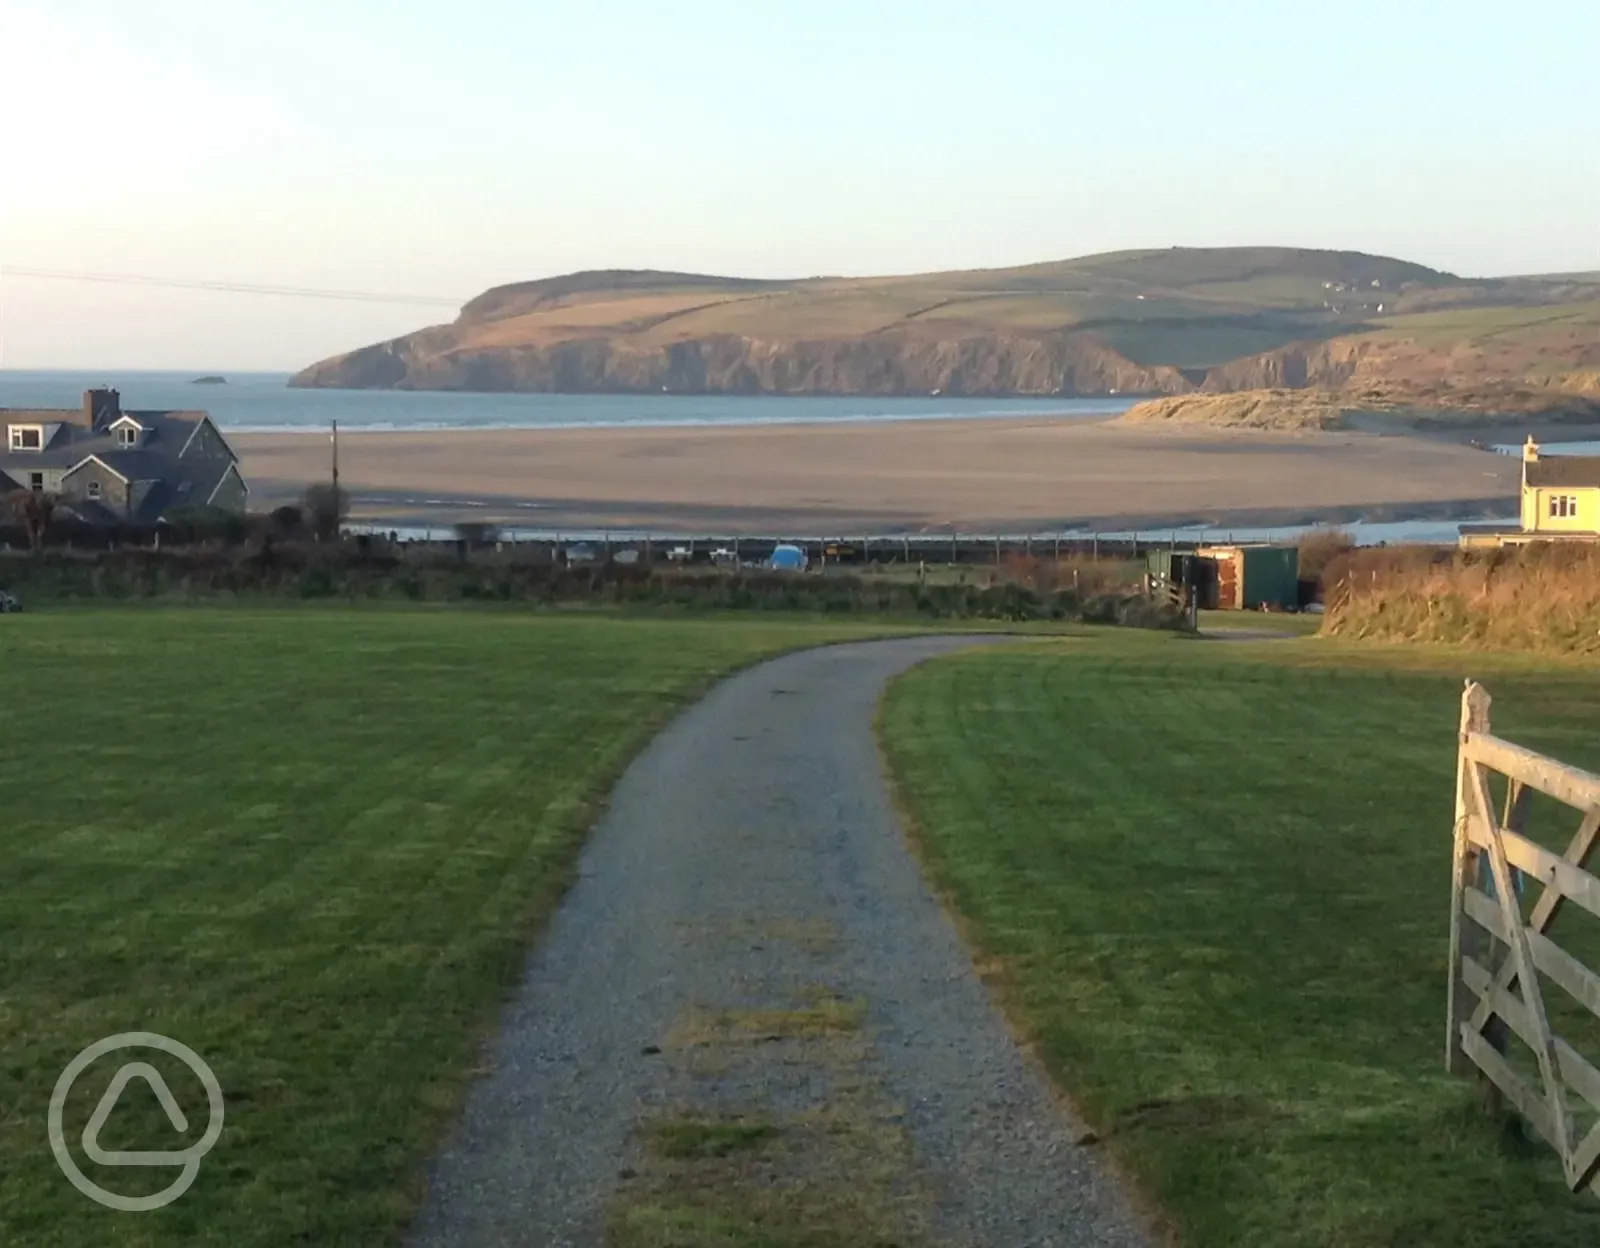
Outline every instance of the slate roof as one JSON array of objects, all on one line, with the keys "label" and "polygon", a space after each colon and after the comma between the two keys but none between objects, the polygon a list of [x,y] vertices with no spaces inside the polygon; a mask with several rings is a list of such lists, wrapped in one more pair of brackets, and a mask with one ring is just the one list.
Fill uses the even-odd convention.
[{"label": "slate roof", "polygon": [[[46,435],[43,451],[11,452],[8,441],[0,441],[0,476],[26,481],[25,473],[42,469],[73,470],[92,456],[127,480],[144,484],[133,491],[131,519],[137,523],[152,523],[172,508],[205,504],[235,462],[233,455],[183,454],[196,430],[210,418],[202,411],[118,411],[113,418],[90,430],[74,412],[0,409],[0,425],[44,424]],[[123,417],[132,417],[144,429],[138,448],[123,447],[111,425]],[[109,510],[85,499],[65,502],[67,506],[87,519],[94,510],[109,515]]]},{"label": "slate roof", "polygon": [[1600,487],[1600,456],[1574,456],[1560,455],[1545,457],[1525,464],[1525,482],[1528,487],[1554,488],[1569,487]]}]

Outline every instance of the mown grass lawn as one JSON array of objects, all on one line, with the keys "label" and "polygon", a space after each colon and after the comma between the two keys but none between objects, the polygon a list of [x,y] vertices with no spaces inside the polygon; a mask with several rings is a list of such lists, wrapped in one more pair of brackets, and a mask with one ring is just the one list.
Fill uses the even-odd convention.
[{"label": "mown grass lawn", "polygon": [[[1554,1248],[1600,1242],[1600,1200],[1568,1194],[1553,1155],[1542,1145],[1524,1145],[1481,1110],[1473,1086],[1443,1073],[1453,768],[1461,676],[1472,673],[1492,689],[1496,732],[1587,767],[1600,769],[1600,669],[1419,650],[1356,650],[1319,640],[1242,645],[1125,635],[957,656],[913,671],[892,687],[882,720],[886,747],[934,875],[997,970],[1007,1004],[1055,1074],[1189,1248],[1416,1248]],[[1557,939],[1600,966],[1600,922],[1573,912],[1558,921]],[[1538,838],[1564,848],[1578,815],[1536,810]],[[1600,1061],[1600,1027],[1583,1030],[1574,1011],[1562,1017],[1589,1058]]]},{"label": "mown grass lawn", "polygon": [[[871,625],[747,619],[674,622],[439,610],[241,610],[89,610],[0,620],[0,703],[8,730],[0,754],[0,1244],[39,1248],[117,1245],[380,1245],[394,1242],[422,1188],[423,1165],[443,1134],[541,917],[559,895],[597,797],[650,730],[718,674],[782,648],[886,630]],[[226,1096],[226,1130],[187,1196],[156,1213],[110,1213],[68,1186],[47,1145],[46,1110],[58,1074],[89,1043],[125,1030],[163,1033],[191,1047],[213,1066]],[[206,1130],[204,1090],[181,1065],[144,1051],[95,1064],[68,1101],[67,1137],[80,1164],[105,1187],[134,1196],[164,1189],[177,1172],[88,1165],[77,1141],[120,1062],[136,1057],[158,1067],[189,1116],[188,1143]],[[180,1148],[149,1087],[135,1081],[99,1142],[108,1149]]]}]

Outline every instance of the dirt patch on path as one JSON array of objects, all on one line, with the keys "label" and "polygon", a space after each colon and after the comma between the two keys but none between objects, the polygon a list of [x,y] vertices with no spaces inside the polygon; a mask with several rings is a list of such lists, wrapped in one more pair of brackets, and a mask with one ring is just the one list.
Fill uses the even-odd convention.
[{"label": "dirt patch on path", "polygon": [[409,1240],[419,1248],[692,1248],[696,1245],[946,1245],[985,1248],[1079,1245],[1130,1248],[1145,1241],[1038,1069],[1019,1052],[904,841],[881,772],[871,722],[885,682],[917,661],[973,643],[973,638],[918,639],[834,647],[785,657],[733,678],[681,718],[630,767],[582,859],[579,879],[535,956],[492,1055],[492,1072],[475,1088],[458,1136],[435,1166],[428,1203]]}]

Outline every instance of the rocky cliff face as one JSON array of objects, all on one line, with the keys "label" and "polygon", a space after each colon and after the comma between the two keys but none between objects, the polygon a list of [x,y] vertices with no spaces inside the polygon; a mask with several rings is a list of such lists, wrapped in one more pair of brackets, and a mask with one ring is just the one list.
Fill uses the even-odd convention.
[{"label": "rocky cliff face", "polygon": [[1315,343],[1295,344],[1261,355],[1238,359],[1207,370],[1200,391],[1207,393],[1226,393],[1248,390],[1335,388],[1357,380],[1364,371],[1371,371],[1380,354],[1371,340],[1359,337],[1345,337]]},{"label": "rocky cliff face", "polygon": [[1167,394],[1187,392],[1194,386],[1172,367],[1142,367],[1092,339],[1071,335],[1032,336],[986,335],[947,340],[891,335],[809,341],[773,341],[730,335],[646,347],[605,339],[577,340],[539,347],[461,348],[444,329],[426,331],[323,361],[293,378],[291,385],[349,388],[546,392],[655,392],[757,394],[902,394],[938,391],[952,395],[1040,395]]},{"label": "rocky cliff face", "polygon": [[1009,269],[878,277],[775,280],[639,270],[586,271],[496,287],[467,302],[454,321],[314,364],[293,380],[301,386],[499,391],[775,394],[1168,395],[1271,389],[1461,388],[1506,383],[1571,388],[1599,371],[1600,280],[1463,280],[1406,262],[1356,253],[1277,248],[1168,249],[1114,253]]}]

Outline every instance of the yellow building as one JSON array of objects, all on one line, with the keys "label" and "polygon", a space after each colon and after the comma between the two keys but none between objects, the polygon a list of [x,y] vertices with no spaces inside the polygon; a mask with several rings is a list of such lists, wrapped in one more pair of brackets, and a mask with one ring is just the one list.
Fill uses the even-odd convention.
[{"label": "yellow building", "polygon": [[1559,456],[1541,457],[1538,445],[1530,438],[1524,448],[1521,512],[1521,524],[1524,532],[1556,535],[1579,534],[1591,537],[1600,536],[1600,456]]},{"label": "yellow building", "polygon": [[1520,527],[1493,525],[1462,525],[1460,543],[1464,547],[1499,546],[1549,540],[1600,541],[1600,456],[1541,456],[1538,444],[1530,437],[1523,448],[1520,517]]}]

